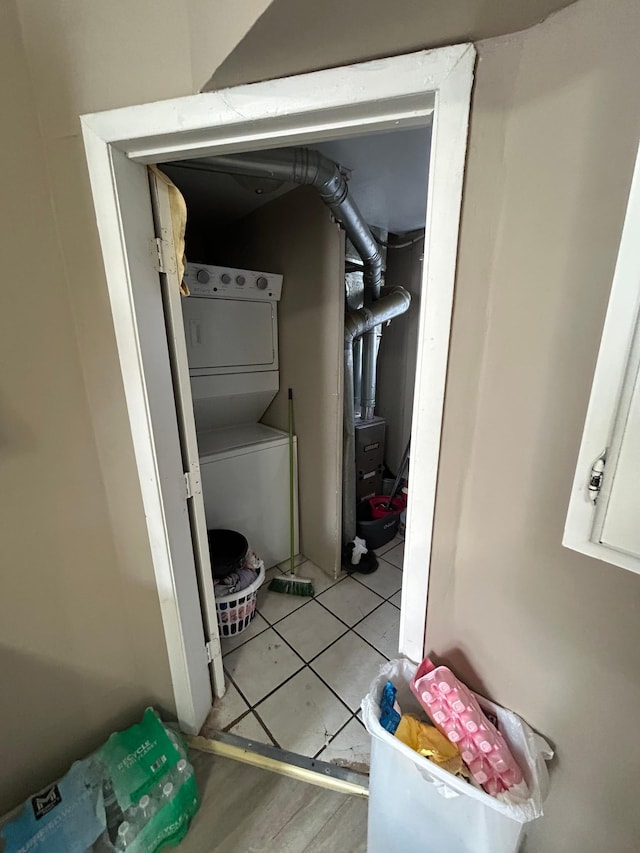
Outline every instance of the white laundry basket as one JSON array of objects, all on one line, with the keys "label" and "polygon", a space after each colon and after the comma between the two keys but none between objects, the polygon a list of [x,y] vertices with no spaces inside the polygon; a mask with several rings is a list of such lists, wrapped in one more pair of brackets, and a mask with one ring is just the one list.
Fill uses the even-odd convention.
[{"label": "white laundry basket", "polygon": [[380,726],[380,701],[384,684],[390,680],[397,689],[397,700],[403,713],[425,714],[408,686],[418,666],[406,660],[396,660],[383,665],[362,705],[364,723],[372,736],[367,853],[517,853],[523,836],[524,824],[540,816],[548,785],[546,762],[553,754],[549,745],[516,715],[478,696],[481,706],[497,715],[500,730],[522,770],[531,794],[530,798],[520,805],[505,804],[419,755]]},{"label": "white laundry basket", "polygon": [[221,596],[216,595],[216,608],[220,637],[223,638],[235,636],[245,630],[255,616],[257,601],[257,593],[265,578],[264,564],[261,560],[258,576],[254,582],[240,591]]}]

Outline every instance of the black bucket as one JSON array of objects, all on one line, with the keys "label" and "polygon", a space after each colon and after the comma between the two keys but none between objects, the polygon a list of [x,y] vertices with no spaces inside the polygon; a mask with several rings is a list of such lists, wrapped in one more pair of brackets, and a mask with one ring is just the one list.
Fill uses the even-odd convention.
[{"label": "black bucket", "polygon": [[379,519],[372,519],[371,510],[368,500],[364,500],[358,505],[356,526],[357,536],[365,540],[368,549],[374,549],[379,548],[390,542],[396,534],[398,529],[400,512],[396,513],[390,513]]},{"label": "black bucket", "polygon": [[212,529],[207,532],[213,578],[221,579],[242,568],[248,549],[248,541],[243,535],[236,531],[224,529]]}]

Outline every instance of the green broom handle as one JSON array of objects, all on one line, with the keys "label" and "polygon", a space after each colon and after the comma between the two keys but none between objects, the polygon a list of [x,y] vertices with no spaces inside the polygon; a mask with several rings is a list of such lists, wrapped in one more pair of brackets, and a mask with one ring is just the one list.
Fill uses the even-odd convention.
[{"label": "green broom handle", "polygon": [[294,434],[293,411],[293,396],[292,389],[288,388],[288,414],[289,436],[289,498],[290,520],[290,574],[295,575],[294,554],[295,543],[294,524],[294,444],[293,440]]}]

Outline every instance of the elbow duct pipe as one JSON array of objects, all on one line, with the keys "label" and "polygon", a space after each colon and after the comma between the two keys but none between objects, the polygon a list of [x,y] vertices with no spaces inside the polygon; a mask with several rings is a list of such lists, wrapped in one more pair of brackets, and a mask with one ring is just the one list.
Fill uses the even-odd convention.
[{"label": "elbow duct pipe", "polygon": [[[218,156],[199,161],[198,165],[188,160],[190,167],[250,177],[260,177],[306,185],[314,187],[337,221],[341,224],[363,262],[364,304],[369,307],[379,298],[382,281],[383,260],[379,246],[353,199],[349,196],[348,184],[337,164],[314,150],[299,147],[286,151],[262,152],[258,154],[248,153]],[[363,420],[372,420],[375,409],[377,355],[381,330],[373,328],[364,335],[362,350],[361,412]]]},{"label": "elbow duct pipe", "polygon": [[345,231],[364,263],[364,285],[370,299],[365,298],[365,304],[378,298],[382,284],[382,256],[377,242],[348,191],[348,185],[337,164],[316,151],[304,148],[295,148],[288,151],[263,152],[258,155],[250,153],[218,156],[201,161],[207,170],[247,176],[261,177],[313,186]]},{"label": "elbow duct pipe", "polygon": [[356,501],[355,456],[354,381],[353,342],[374,330],[379,326],[406,312],[410,308],[411,296],[404,288],[396,286],[379,298],[371,308],[367,306],[347,314],[345,318],[344,350],[343,461],[343,493],[342,497],[343,517],[342,535],[344,545],[350,542],[356,537]]}]

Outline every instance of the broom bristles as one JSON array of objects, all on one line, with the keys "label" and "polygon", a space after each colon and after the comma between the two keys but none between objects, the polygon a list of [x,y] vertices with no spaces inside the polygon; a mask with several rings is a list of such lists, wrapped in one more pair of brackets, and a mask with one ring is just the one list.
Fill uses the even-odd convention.
[{"label": "broom bristles", "polygon": [[304,596],[314,597],[315,594],[312,580],[307,579],[290,575],[273,578],[270,583],[268,589],[273,592]]}]

